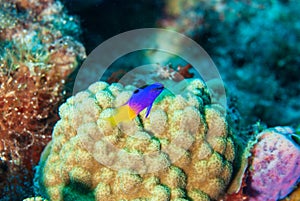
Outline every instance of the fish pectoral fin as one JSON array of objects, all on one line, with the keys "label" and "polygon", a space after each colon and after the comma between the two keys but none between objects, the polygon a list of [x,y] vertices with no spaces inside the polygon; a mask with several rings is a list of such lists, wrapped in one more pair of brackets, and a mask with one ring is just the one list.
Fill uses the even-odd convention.
[{"label": "fish pectoral fin", "polygon": [[148,106],[147,109],[145,117],[147,118],[150,113],[150,111],[152,107],[153,104],[152,104]]}]

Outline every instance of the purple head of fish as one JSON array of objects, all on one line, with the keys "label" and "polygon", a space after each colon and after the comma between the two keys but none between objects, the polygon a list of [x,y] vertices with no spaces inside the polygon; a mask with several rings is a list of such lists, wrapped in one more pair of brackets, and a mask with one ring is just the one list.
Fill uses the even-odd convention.
[{"label": "purple head of fish", "polygon": [[149,85],[136,89],[131,97],[128,102],[129,106],[137,113],[141,112],[142,110],[151,105],[152,105],[155,100],[163,90],[164,89],[164,85],[160,83],[156,83]]}]

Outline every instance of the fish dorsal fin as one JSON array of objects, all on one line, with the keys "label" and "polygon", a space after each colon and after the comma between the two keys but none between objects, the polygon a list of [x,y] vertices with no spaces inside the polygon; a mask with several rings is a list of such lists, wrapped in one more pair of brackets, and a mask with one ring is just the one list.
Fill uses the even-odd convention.
[{"label": "fish dorsal fin", "polygon": [[150,85],[145,85],[143,86],[138,88],[132,93],[134,94],[138,93],[141,89],[142,90],[148,86]]},{"label": "fish dorsal fin", "polygon": [[143,89],[149,86],[148,84],[146,85],[145,85],[139,88],[139,89]]},{"label": "fish dorsal fin", "polygon": [[145,115],[146,119],[150,113],[150,111],[152,107],[153,104],[152,104],[147,107],[146,116]]}]

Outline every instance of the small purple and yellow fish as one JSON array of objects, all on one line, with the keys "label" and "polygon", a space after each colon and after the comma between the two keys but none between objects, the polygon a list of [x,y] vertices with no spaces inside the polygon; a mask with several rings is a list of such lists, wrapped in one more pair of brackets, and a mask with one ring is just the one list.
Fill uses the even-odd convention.
[{"label": "small purple and yellow fish", "polygon": [[154,83],[154,84],[144,86],[135,90],[129,100],[125,104],[121,106],[116,109],[117,110],[115,114],[113,116],[108,119],[111,123],[114,126],[121,122],[133,120],[140,112],[146,108],[147,108],[146,115],[146,119],[150,113],[153,103],[158,96],[163,91],[164,87],[162,84],[158,83]]}]

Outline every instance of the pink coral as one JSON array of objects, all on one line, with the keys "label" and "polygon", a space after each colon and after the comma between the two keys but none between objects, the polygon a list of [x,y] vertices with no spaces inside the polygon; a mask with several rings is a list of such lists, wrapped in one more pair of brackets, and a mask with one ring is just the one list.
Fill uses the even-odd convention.
[{"label": "pink coral", "polygon": [[293,190],[300,178],[300,146],[294,141],[300,137],[292,133],[294,131],[288,127],[275,127],[277,128],[266,130],[258,135],[258,141],[254,146],[252,150],[252,160],[251,160],[248,174],[246,191],[249,196],[249,201],[274,201],[285,197]]}]

